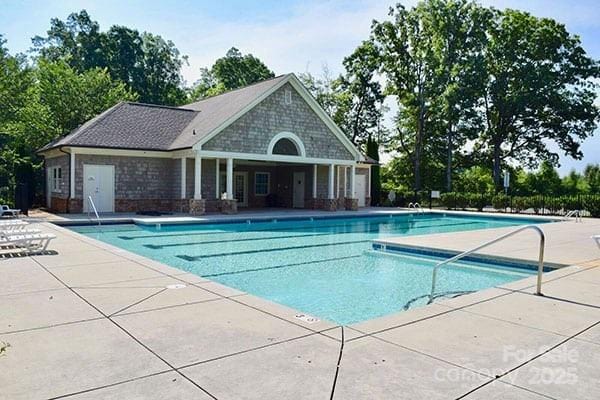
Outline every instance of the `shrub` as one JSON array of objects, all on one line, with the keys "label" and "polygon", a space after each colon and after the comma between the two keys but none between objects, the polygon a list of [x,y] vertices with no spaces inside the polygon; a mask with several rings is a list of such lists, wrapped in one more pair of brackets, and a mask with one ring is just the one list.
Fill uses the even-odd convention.
[{"label": "shrub", "polygon": [[583,208],[587,211],[589,212],[592,217],[600,217],[600,196],[585,196],[583,199]]},{"label": "shrub", "polygon": [[466,207],[472,208],[476,208],[478,211],[482,211],[483,209],[487,204],[488,200],[488,196],[482,194],[470,193],[472,194],[467,194],[465,197]]},{"label": "shrub", "polygon": [[505,209],[509,206],[510,202],[510,200],[509,196],[500,193],[495,195],[492,198],[492,205],[495,209],[502,210],[500,209]]}]

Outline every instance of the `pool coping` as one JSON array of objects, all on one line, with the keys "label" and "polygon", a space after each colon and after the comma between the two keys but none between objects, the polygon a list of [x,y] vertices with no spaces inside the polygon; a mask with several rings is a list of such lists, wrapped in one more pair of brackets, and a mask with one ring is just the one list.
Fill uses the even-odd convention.
[{"label": "pool coping", "polygon": [[[422,349],[415,342],[414,336],[421,337],[425,335],[413,333],[417,329],[434,326],[433,336],[447,337],[440,329],[461,329],[462,322],[475,321],[479,324],[494,328],[499,327],[505,331],[499,333],[497,346],[506,345],[527,349],[533,342],[526,342],[527,335],[510,336],[506,331],[511,329],[523,329],[519,323],[512,322],[502,315],[493,317],[480,314],[482,309],[470,309],[473,304],[479,306],[492,305],[502,298],[521,296],[529,304],[541,304],[547,311],[552,312],[552,297],[541,297],[530,295],[530,289],[533,285],[531,276],[505,285],[487,289],[453,299],[406,311],[402,311],[361,323],[341,327],[336,324],[315,329],[314,337],[324,336],[329,340],[335,340],[340,348],[337,363],[332,360],[331,367],[336,370],[335,377],[340,373],[340,379],[337,383],[336,398],[353,398],[360,394],[363,389],[368,389],[371,396],[381,398],[397,398],[389,395],[402,384],[409,395],[422,388],[423,392],[416,392],[422,395],[426,393],[449,396],[448,387],[435,381],[424,387],[429,381],[425,378],[433,374],[431,360],[437,360],[439,368],[450,365],[457,358],[452,358],[453,353],[444,353],[429,347]],[[208,376],[194,374],[194,367],[185,367],[181,370],[171,368],[164,371],[178,378],[178,386],[188,381],[196,382],[196,387],[208,393],[214,393],[217,398],[233,397],[229,388],[240,383],[240,377],[246,377],[255,392],[269,390],[275,381],[281,385],[293,387],[294,380],[303,379],[311,379],[313,385],[318,385],[318,369],[311,375],[297,375],[293,365],[287,364],[292,372],[292,377],[274,361],[283,358],[281,353],[270,354],[265,350],[284,347],[283,357],[296,357],[298,347],[285,348],[285,343],[276,343],[262,350],[252,349],[253,354],[264,354],[263,358],[253,359],[244,358],[243,354],[237,355],[233,353],[225,356],[237,363],[241,370],[234,370],[229,373],[225,370],[218,380],[214,381]],[[39,395],[40,387],[33,384],[21,384],[17,381],[29,382],[35,379],[44,379],[49,383],[56,384],[65,389],[65,395],[73,395],[72,388],[77,386],[76,382],[71,382],[63,377],[53,380],[51,375],[46,376],[38,365],[10,364],[13,350],[9,350],[9,357],[0,361],[8,363],[13,374],[22,374],[22,379],[10,380],[7,389],[7,393],[13,393],[16,388],[27,387],[26,392],[18,392],[22,397],[24,393],[29,397],[50,397]],[[53,224],[44,227],[72,237],[69,239],[90,243],[97,247],[119,256],[122,261],[116,263],[127,269],[126,259],[145,260],[163,275],[170,276],[176,268],[70,230]],[[589,330],[595,328],[600,321],[592,325],[587,324],[585,329],[572,326],[568,328],[574,334],[565,334],[559,337],[548,335],[545,327],[532,328],[526,332],[538,337],[540,341],[550,345],[552,349],[562,349],[566,346],[600,346],[600,343],[594,343],[593,336],[582,336]],[[39,358],[51,368],[63,371],[64,365],[75,362],[79,368],[90,370],[84,365],[79,365],[80,357],[76,350],[77,340],[73,343],[55,350],[54,343],[50,352]],[[591,269],[600,272],[600,262],[587,265],[571,265],[544,274],[544,283],[558,282],[557,286],[566,279]],[[463,389],[454,384],[454,393],[451,397],[467,396],[470,400],[469,393],[487,392],[486,387],[501,392],[496,384],[502,385],[508,381],[500,376],[483,376],[484,382],[468,389]],[[86,391],[100,395],[109,386],[125,392],[129,381],[119,381],[115,376],[109,385],[102,385],[102,378],[106,373],[107,368],[112,368],[112,364],[107,366],[100,366],[93,374],[101,377],[88,384]],[[41,335],[41,340],[29,343],[26,349],[34,355],[39,352],[47,338],[51,343],[55,329],[64,329],[53,326],[34,328]],[[537,393],[552,395],[552,388],[539,387],[529,388],[517,385],[513,385],[508,388],[519,398],[529,393]],[[135,370],[135,366],[129,367],[138,374],[136,380],[136,388],[160,388],[151,375],[144,376],[144,372]],[[256,370],[261,371],[261,363],[267,363],[271,372],[259,376],[264,385],[254,387],[256,380],[240,373],[241,371]],[[469,341],[463,337],[464,350],[455,349],[454,352],[472,358],[467,360],[477,360],[477,355],[469,351],[479,349],[473,346],[473,340]],[[253,305],[269,314],[269,307],[274,304],[279,308],[285,308],[286,312],[294,310],[255,296],[250,296],[257,301]],[[147,338],[126,331],[130,336],[129,341],[137,341],[139,345],[152,349],[152,344]],[[9,333],[15,351],[24,344],[16,339],[29,333]],[[209,371],[220,368],[221,361],[210,361],[202,367]],[[97,331],[86,331],[84,336],[101,337],[112,332]],[[132,359],[131,346],[123,353],[131,352],[128,359],[126,354],[121,354],[112,361],[117,364],[123,356],[125,362]],[[580,353],[583,360],[581,366],[585,369],[585,362],[592,352],[583,347]],[[583,368],[579,375],[582,381],[596,379]],[[66,322],[65,328],[81,326],[85,327],[86,321]],[[467,373],[470,369],[464,369],[465,365],[454,364],[455,373]],[[518,367],[518,371],[525,369],[526,363],[533,363],[541,354],[537,354]],[[321,394],[329,396],[336,387],[336,379],[332,379],[334,383]],[[327,351],[327,348],[315,339],[316,352]],[[381,364],[378,353],[388,360],[387,365],[380,365],[374,370],[373,364]],[[589,275],[567,282],[571,285],[578,282],[590,280]],[[568,313],[558,313],[548,320],[568,318]],[[493,363],[497,358],[498,352],[493,353],[490,347],[489,363]],[[585,308],[584,304],[570,303],[569,307],[577,310]],[[74,355],[55,359],[51,357],[57,352],[62,355],[74,353]],[[290,343],[301,343],[306,336],[290,339]],[[194,320],[196,316],[190,309],[185,319]],[[189,341],[198,340],[194,337],[182,335],[179,340],[184,339]],[[401,365],[405,364],[410,371],[408,376],[404,375]],[[469,371],[477,373],[481,365],[476,365]],[[345,391],[353,392],[353,396],[338,395]],[[60,254],[56,257],[68,258],[69,254]],[[447,326],[448,319],[458,325]],[[510,342],[511,337],[522,341]],[[523,307],[520,311],[527,313],[527,308]],[[597,278],[595,283],[590,283],[590,286],[600,282]],[[80,329],[66,332],[82,332]],[[361,375],[353,375],[357,369]],[[45,259],[41,258],[38,263],[44,263]],[[311,330],[311,326],[307,324],[306,329]],[[485,311],[491,314],[490,307]],[[156,356],[163,354],[161,349]],[[127,398],[127,393],[120,397]],[[185,304],[176,307],[187,307]],[[434,340],[425,343],[436,343]],[[14,267],[22,267],[16,263]],[[296,325],[302,324],[296,320]],[[224,364],[228,358],[223,358]],[[177,270],[183,274],[184,270]],[[197,396],[201,395],[199,390]]]},{"label": "pool coping", "polygon": [[[420,212],[405,208],[391,209],[386,208],[380,210],[371,208],[367,210],[341,214],[306,213],[305,215],[291,215],[287,216],[279,214],[270,215],[261,215],[249,214],[245,216],[238,214],[229,216],[215,215],[209,215],[198,217],[173,217],[169,216],[153,217],[100,217],[101,224],[107,225],[132,224],[148,226],[157,225],[190,225],[235,224],[251,222],[290,221],[301,221],[335,219],[366,218],[382,218],[397,215],[433,215],[438,214],[471,217],[481,217],[491,219],[507,219],[552,222],[562,221],[561,217],[555,216],[548,216],[517,214],[492,213],[433,209]],[[93,226],[99,224],[91,219],[61,219],[48,221],[58,226]]]}]

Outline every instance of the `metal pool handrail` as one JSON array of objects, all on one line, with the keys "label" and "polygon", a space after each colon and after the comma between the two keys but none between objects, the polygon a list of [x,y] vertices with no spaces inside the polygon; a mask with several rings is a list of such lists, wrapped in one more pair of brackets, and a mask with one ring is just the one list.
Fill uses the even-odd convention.
[{"label": "metal pool handrail", "polygon": [[537,278],[536,295],[542,295],[541,287],[542,285],[542,279],[544,260],[545,235],[541,229],[535,225],[526,225],[515,230],[484,243],[476,247],[461,253],[449,259],[443,261],[439,263],[434,267],[432,275],[432,285],[430,294],[428,304],[432,303],[434,298],[437,278],[437,270],[442,266],[458,260],[479,250],[512,236],[525,230],[532,229],[540,236]]},{"label": "metal pool handrail", "polygon": [[413,208],[418,212],[422,214],[424,214],[425,213],[423,209],[418,202],[412,203],[411,201],[408,206],[409,210],[411,208]]},{"label": "metal pool handrail", "polygon": [[581,213],[580,210],[570,210],[563,218],[564,222],[565,221],[572,217],[575,217],[575,222],[583,222],[581,217]]},{"label": "metal pool handrail", "polygon": [[[95,205],[91,196],[88,196],[88,200],[91,207],[94,212],[97,221],[99,226],[101,225],[101,221]],[[88,211],[88,219],[89,217],[89,209]]]}]

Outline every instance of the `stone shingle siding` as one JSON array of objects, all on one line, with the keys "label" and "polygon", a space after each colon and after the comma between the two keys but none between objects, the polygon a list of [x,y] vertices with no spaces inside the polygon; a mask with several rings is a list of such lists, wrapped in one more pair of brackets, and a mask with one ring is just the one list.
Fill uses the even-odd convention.
[{"label": "stone shingle siding", "polygon": [[[267,154],[269,143],[274,136],[281,132],[290,132],[298,136],[303,142],[307,157],[318,158],[352,160],[353,156],[290,84],[286,84],[257,105],[255,107],[202,146],[203,150],[251,153],[258,154]],[[292,99],[291,105],[285,103],[285,91],[291,91]]]},{"label": "stone shingle siding", "polygon": [[180,190],[179,172],[180,163],[179,159],[160,158],[93,155],[83,155],[77,154],[75,165],[75,198],[83,198],[83,164],[104,165],[115,165],[115,199],[137,200],[142,199],[168,199],[179,198]]}]

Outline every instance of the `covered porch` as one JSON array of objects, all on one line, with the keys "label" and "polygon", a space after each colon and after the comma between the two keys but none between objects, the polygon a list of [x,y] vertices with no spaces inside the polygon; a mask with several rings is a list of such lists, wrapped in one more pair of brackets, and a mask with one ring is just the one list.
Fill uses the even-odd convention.
[{"label": "covered porch", "polygon": [[[334,163],[309,163],[271,159],[225,158],[204,156],[198,151],[194,158],[180,158],[180,198],[185,201],[181,206],[194,215],[218,212],[229,214],[236,213],[240,210],[273,209],[281,208],[294,209],[309,209],[333,211],[340,210],[356,210],[361,206],[367,205],[370,182],[368,169],[358,168],[354,161],[345,161]],[[357,175],[359,183],[357,188]]]}]

